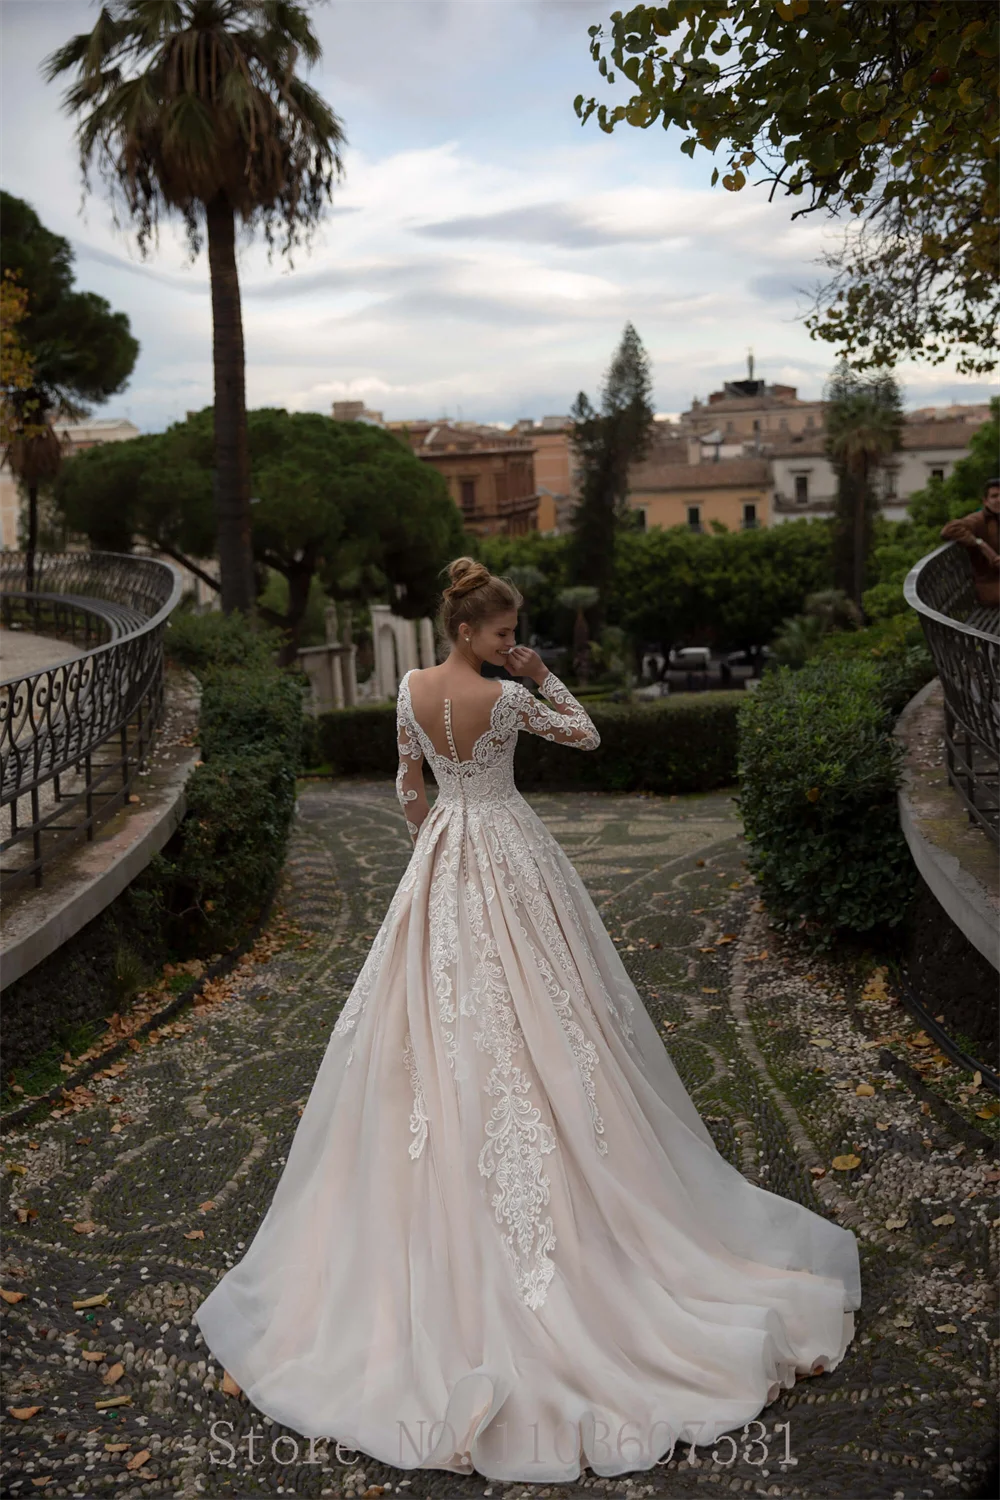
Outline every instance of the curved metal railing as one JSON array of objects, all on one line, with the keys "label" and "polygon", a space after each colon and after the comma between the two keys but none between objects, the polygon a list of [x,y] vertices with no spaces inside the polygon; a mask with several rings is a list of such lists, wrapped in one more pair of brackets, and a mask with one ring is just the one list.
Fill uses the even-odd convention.
[{"label": "curved metal railing", "polygon": [[1000,817],[998,813],[998,764],[1000,744],[1000,612],[977,601],[970,564],[964,549],[955,543],[946,543],[919,561],[908,574],[904,586],[905,598],[918,614],[942,684],[944,694],[946,758],[949,780],[963,801],[970,816],[996,844],[1000,841]]},{"label": "curved metal railing", "polygon": [[182,594],[180,570],[157,559],[116,553],[86,552],[35,555],[34,588],[28,591],[24,552],[0,552],[0,619],[3,625],[70,639],[83,653],[42,669],[0,682],[0,810],[4,863],[0,876],[4,892],[43,881],[43,872],[59,852],[82,839],[93,840],[95,829],[129,800],[133,783],[144,763],[163,709],[163,631]]}]

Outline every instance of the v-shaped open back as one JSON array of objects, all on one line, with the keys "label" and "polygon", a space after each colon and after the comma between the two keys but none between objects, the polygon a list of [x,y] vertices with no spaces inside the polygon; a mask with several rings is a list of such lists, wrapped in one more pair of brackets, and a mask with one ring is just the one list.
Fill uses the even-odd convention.
[{"label": "v-shaped open back", "polygon": [[[466,721],[457,736],[455,727],[454,698],[446,695],[433,706],[441,708],[444,744],[440,744],[414,711],[408,673],[404,682],[411,720],[420,738],[424,752],[430,760],[436,759],[448,761],[461,766],[475,764],[477,749],[496,731],[496,711],[504,695],[503,681],[499,685],[499,693],[490,701],[487,713],[461,714]],[[459,755],[458,739],[463,739],[463,748],[468,747],[468,755]]]}]

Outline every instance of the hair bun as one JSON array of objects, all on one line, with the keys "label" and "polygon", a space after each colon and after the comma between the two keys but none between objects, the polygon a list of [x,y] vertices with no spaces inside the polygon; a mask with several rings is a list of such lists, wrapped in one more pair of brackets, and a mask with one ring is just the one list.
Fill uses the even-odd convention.
[{"label": "hair bun", "polygon": [[489,570],[480,562],[469,557],[460,557],[450,563],[448,569],[450,584],[445,591],[446,596],[453,599],[461,596],[489,582],[491,576]]}]

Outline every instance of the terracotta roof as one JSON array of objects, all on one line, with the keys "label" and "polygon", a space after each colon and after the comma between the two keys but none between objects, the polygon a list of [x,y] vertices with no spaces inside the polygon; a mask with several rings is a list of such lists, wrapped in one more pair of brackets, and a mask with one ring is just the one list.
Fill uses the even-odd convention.
[{"label": "terracotta roof", "polygon": [[[902,448],[908,450],[932,449],[939,448],[965,449],[978,426],[965,421],[939,421],[930,422],[905,422],[902,428]],[[801,441],[790,441],[771,447],[772,456],[784,458],[825,455],[825,434],[821,431],[804,435]]]},{"label": "terracotta roof", "polygon": [[770,481],[770,468],[766,459],[737,459],[695,464],[664,463],[652,458],[634,467],[630,479],[630,491],[677,490],[726,487],[766,486]]}]

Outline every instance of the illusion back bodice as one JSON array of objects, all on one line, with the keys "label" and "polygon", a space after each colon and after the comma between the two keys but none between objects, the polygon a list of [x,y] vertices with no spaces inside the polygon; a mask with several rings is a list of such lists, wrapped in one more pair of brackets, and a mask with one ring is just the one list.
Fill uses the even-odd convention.
[{"label": "illusion back bodice", "polygon": [[540,688],[548,703],[538,699],[516,679],[499,679],[499,692],[490,709],[488,725],[475,740],[468,758],[458,756],[453,729],[453,700],[446,696],[443,702],[447,754],[443,753],[414,714],[410,690],[411,669],[401,680],[397,703],[397,734],[400,762],[396,788],[414,840],[420,825],[411,820],[409,804],[425,800],[421,772],[422,761],[429,763],[439,789],[438,803],[447,808],[458,804],[468,810],[501,803],[516,795],[513,771],[513,758],[519,731],[531,732],[560,743],[584,749],[596,748],[600,737],[589,716],[555,674],[549,672]]}]

